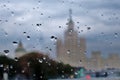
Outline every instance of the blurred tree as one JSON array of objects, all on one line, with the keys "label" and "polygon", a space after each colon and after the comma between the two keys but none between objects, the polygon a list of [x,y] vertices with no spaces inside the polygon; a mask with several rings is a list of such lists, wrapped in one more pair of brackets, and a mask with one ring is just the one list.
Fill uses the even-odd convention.
[{"label": "blurred tree", "polygon": [[0,56],[0,76],[3,77],[3,73],[6,71],[8,73],[9,77],[14,77],[16,73],[16,68],[17,70],[16,64],[14,60],[5,56]]}]

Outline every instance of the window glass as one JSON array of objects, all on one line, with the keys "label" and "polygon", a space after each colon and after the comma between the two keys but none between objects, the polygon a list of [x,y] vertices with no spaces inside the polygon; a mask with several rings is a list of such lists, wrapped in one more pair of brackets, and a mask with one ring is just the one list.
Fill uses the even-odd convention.
[{"label": "window glass", "polygon": [[95,0],[19,0],[0,0],[0,80],[39,80],[68,79],[84,79],[90,80],[93,79],[100,80],[104,78],[108,80],[113,79],[111,80],[116,80],[120,79],[120,21],[120,0],[109,1],[111,0],[99,0],[101,1]]}]

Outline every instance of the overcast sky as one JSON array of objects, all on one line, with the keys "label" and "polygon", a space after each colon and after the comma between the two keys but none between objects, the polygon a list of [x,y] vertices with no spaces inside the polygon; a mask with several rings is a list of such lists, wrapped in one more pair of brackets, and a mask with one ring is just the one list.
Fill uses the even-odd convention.
[{"label": "overcast sky", "polygon": [[[0,0],[0,52],[4,53],[4,50],[8,50],[10,51],[8,55],[8,56],[12,56],[17,45],[13,44],[13,41],[19,42],[17,41],[22,40],[23,43],[25,48],[29,51],[34,50],[41,51],[45,51],[46,53],[50,52],[51,56],[55,56],[55,50],[50,51],[48,50],[56,46],[54,45],[55,41],[50,38],[51,36],[62,37],[63,33],[67,27],[66,23],[68,22],[67,20],[69,17],[69,9],[71,8],[73,12],[72,15],[75,26],[78,32],[79,36],[83,36],[86,38],[87,44],[87,52],[88,54],[94,51],[98,50],[102,52],[102,54],[115,53],[116,53],[120,54],[120,1],[118,0]],[[27,36],[30,36],[30,39],[27,38]],[[88,27],[90,27],[89,31]]]}]

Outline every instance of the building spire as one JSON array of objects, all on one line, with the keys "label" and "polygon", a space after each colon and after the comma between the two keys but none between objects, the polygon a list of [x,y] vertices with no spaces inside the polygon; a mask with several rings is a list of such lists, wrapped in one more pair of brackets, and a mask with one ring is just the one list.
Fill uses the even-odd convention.
[{"label": "building spire", "polygon": [[69,9],[69,19],[72,20],[72,9]]},{"label": "building spire", "polygon": [[68,31],[74,30],[74,23],[72,19],[72,9],[69,9],[69,17],[67,25],[68,25]]},{"label": "building spire", "polygon": [[19,47],[23,47],[22,41],[20,39],[18,46]]}]

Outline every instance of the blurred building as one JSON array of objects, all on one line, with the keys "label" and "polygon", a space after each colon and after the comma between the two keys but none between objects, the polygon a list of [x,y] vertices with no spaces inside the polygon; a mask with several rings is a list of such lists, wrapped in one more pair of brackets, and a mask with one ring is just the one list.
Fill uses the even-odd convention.
[{"label": "blurred building", "polygon": [[19,41],[18,46],[15,50],[15,57],[19,58],[20,57],[26,54],[26,50],[25,50],[21,41]]},{"label": "blurred building", "polygon": [[107,57],[108,58],[104,58],[101,56],[101,52],[99,51],[93,51],[91,55],[91,58],[86,57],[86,39],[83,37],[78,37],[77,29],[76,31],[74,28],[74,23],[72,19],[71,12],[71,11],[70,9],[69,20],[67,24],[68,25],[67,29],[66,29],[64,34],[64,38],[63,40],[59,38],[58,37],[56,49],[57,50],[56,54],[57,52],[57,60],[66,64],[70,64],[71,66],[80,67],[85,67],[86,69],[93,70],[101,70],[107,68],[120,68],[120,62],[119,64],[120,59],[119,55],[115,54],[112,54]]},{"label": "blurred building", "polygon": [[65,62],[63,63],[69,64],[73,66],[78,66],[76,67],[82,66],[82,67],[86,66],[86,59],[85,54],[86,46],[86,42],[85,38],[82,38],[78,37],[77,29],[76,31],[74,28],[74,22],[73,22],[71,14],[72,14],[72,12],[70,9],[69,20],[67,24],[68,25],[67,29],[64,34],[64,40],[63,40],[59,38],[58,37],[57,44],[57,57],[58,61]]}]

